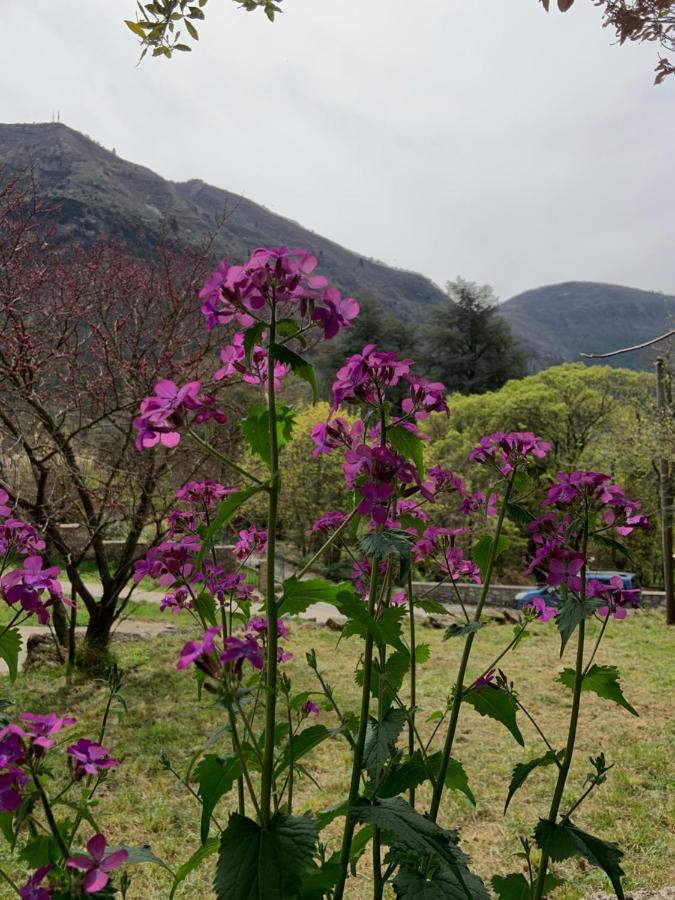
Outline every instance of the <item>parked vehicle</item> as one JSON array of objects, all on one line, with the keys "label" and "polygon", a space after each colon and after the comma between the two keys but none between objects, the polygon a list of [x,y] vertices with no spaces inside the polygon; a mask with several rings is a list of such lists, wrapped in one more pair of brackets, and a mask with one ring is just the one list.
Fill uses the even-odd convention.
[{"label": "parked vehicle", "polygon": [[[521,609],[529,604],[537,597],[543,598],[549,607],[558,607],[562,600],[559,588],[545,585],[538,588],[529,588],[516,594],[512,604],[514,608]],[[613,577],[620,577],[626,589],[640,589],[639,578],[635,573],[614,571],[589,571],[585,574],[587,581],[596,580],[608,584]]]}]

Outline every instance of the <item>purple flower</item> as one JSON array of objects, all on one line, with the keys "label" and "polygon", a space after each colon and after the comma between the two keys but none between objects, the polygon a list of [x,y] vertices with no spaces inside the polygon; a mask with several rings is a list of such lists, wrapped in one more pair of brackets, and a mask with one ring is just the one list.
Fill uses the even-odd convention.
[{"label": "purple flower", "polygon": [[138,433],[135,445],[139,451],[160,444],[168,448],[176,447],[180,441],[179,429],[185,418],[186,411],[199,408],[198,395],[200,388],[200,383],[196,381],[188,383],[180,388],[172,381],[164,379],[157,382],[154,395],[141,401],[140,414],[133,423]]},{"label": "purple flower", "polygon": [[536,618],[542,622],[546,622],[552,618],[557,614],[557,609],[553,607],[548,607],[545,602],[544,598],[540,597],[535,597],[529,605],[528,603],[528,608],[532,609],[536,614]]},{"label": "purple flower", "polygon": [[612,615],[617,620],[626,619],[628,608],[637,608],[639,604],[639,590],[626,588],[620,576],[613,576],[608,585],[595,579],[590,579],[587,585],[587,596],[602,599],[606,601],[604,605],[599,607],[597,611],[599,615],[604,616]]},{"label": "purple flower", "polygon": [[583,554],[576,552],[570,552],[563,550],[559,550],[556,555],[549,558],[549,572],[547,583],[551,586],[566,585],[573,591],[577,592],[582,590],[582,579],[578,576],[585,563],[585,558]]},{"label": "purple flower", "polygon": [[24,885],[19,890],[19,897],[23,900],[49,900],[53,895],[53,888],[49,886],[39,886],[47,874],[52,869],[52,865],[47,865],[37,869]]},{"label": "purple flower", "polygon": [[493,668],[488,671],[485,675],[481,676],[473,683],[472,688],[478,693],[488,686],[496,690],[497,686],[494,682],[494,675],[495,669]]},{"label": "purple flower", "polygon": [[62,728],[76,723],[76,718],[69,716],[59,717],[52,713],[45,715],[30,713],[23,713],[18,717],[26,724],[27,736],[31,741],[31,746],[41,752],[49,750],[57,742],[50,736],[58,733]]},{"label": "purple flower", "polygon": [[308,699],[303,705],[302,710],[305,715],[309,715],[318,716],[320,712],[319,707],[315,703]]},{"label": "purple flower", "polygon": [[11,514],[11,508],[6,505],[9,500],[9,496],[6,491],[0,489],[0,517],[4,518]]},{"label": "purple flower", "polygon": [[0,775],[0,811],[12,813],[19,807],[22,801],[22,797],[19,790],[28,780],[22,770],[15,768],[11,768],[5,773]]},{"label": "purple flower", "polygon": [[176,667],[178,670],[182,670],[192,663],[201,662],[210,672],[213,667],[208,664],[208,657],[214,652],[216,639],[219,634],[222,630],[222,626],[214,626],[207,629],[204,633],[202,641],[192,641],[185,644],[180,654]]},{"label": "purple flower", "polygon": [[21,762],[25,758],[26,752],[24,741],[26,734],[18,725],[11,723],[0,730],[0,769],[4,769],[8,767],[13,763]]},{"label": "purple flower", "polygon": [[337,511],[332,511],[321,516],[315,521],[311,527],[311,532],[316,532],[331,533],[341,526],[347,517],[341,512]]},{"label": "purple flower", "polygon": [[551,448],[551,445],[531,432],[513,432],[509,433],[497,432],[491,435],[483,437],[478,445],[469,454],[469,461],[484,463],[491,462],[505,476],[509,475],[515,466],[526,461],[528,457],[543,458]]},{"label": "purple flower", "polygon": [[[264,636],[266,633],[268,624],[267,619],[261,616],[258,616],[248,621],[247,628],[254,632],[256,636]],[[277,619],[277,633],[282,638],[289,638],[289,632],[285,622],[281,619]]]},{"label": "purple flower", "polygon": [[312,320],[322,328],[325,339],[329,340],[336,336],[340,328],[351,327],[351,320],[358,316],[360,309],[358,302],[352,298],[341,298],[340,292],[334,288],[327,288],[321,298],[321,306],[317,306],[312,314]]},{"label": "purple flower", "polygon": [[82,885],[82,890],[86,893],[96,893],[100,891],[108,884],[110,872],[124,864],[128,858],[128,850],[118,850],[105,857],[106,843],[105,837],[101,834],[95,834],[87,844],[88,855],[77,855],[67,860],[66,865],[72,868],[76,868],[84,871],[85,875]]},{"label": "purple flower", "polygon": [[267,539],[268,535],[266,530],[258,530],[254,524],[248,529],[239,530],[239,540],[235,544],[235,555],[238,561],[245,561],[252,553],[264,553],[267,546]]},{"label": "purple flower", "polygon": [[[0,580],[0,587],[7,603],[11,605],[18,602],[24,610],[29,613],[35,612],[41,624],[46,624],[49,620],[47,606],[57,600],[71,604],[63,598],[61,586],[56,578],[60,571],[58,567],[42,568],[43,561],[40,556],[28,556],[23,563],[23,569],[17,569],[4,576]],[[47,591],[48,597],[47,603],[43,603],[40,596],[43,591]]]},{"label": "purple flower", "polygon": [[111,768],[119,764],[119,761],[109,756],[109,749],[84,738],[80,738],[77,742],[67,748],[67,752],[75,761],[74,780],[79,781],[86,775],[96,775],[100,772]]},{"label": "purple flower", "polygon": [[234,636],[226,637],[223,642],[225,648],[220,657],[221,663],[233,663],[234,672],[240,675],[244,661],[248,662],[258,670],[262,669],[264,665],[264,656],[262,648],[254,636],[246,633],[242,638]]}]

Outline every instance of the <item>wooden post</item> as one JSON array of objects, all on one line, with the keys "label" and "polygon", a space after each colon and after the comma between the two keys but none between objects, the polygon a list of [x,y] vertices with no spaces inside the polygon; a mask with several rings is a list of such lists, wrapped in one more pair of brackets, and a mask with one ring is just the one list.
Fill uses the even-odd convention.
[{"label": "wooden post", "polygon": [[[659,459],[659,488],[664,585],[666,597],[666,620],[668,625],[675,625],[675,594],[673,582],[673,523],[672,506],[673,502],[669,463],[661,448]],[[659,420],[663,432],[663,425],[666,418],[670,413],[667,400],[665,370],[665,362],[663,357],[658,357],[656,364],[656,391]]]}]

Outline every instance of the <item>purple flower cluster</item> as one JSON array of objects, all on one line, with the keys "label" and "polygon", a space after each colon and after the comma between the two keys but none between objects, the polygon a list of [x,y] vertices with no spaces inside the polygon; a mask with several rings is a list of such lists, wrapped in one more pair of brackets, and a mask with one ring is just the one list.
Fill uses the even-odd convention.
[{"label": "purple flower cluster", "polygon": [[244,561],[254,553],[259,554],[264,554],[266,550],[268,537],[266,529],[258,530],[255,525],[251,525],[248,529],[239,530],[239,539],[235,544],[235,556],[240,562]]},{"label": "purple flower cluster", "polygon": [[[268,621],[262,617],[257,617],[250,620],[244,634],[223,636],[223,626],[213,626],[206,629],[201,640],[185,643],[175,668],[181,670],[192,664],[216,680],[234,674],[237,678],[241,678],[244,663],[248,663],[257,670],[263,670],[265,656],[264,645]],[[280,619],[276,622],[279,638],[286,639],[290,636],[284,621]],[[293,658],[292,654],[281,647],[277,648],[277,658],[279,662],[287,662]]]},{"label": "purple flower cluster", "polygon": [[551,448],[550,444],[531,432],[514,432],[509,433],[497,432],[482,438],[478,446],[469,453],[469,461],[492,464],[505,476],[509,475],[515,467],[524,462],[530,457],[543,458]]},{"label": "purple flower cluster", "polygon": [[143,400],[140,407],[140,415],[134,419],[133,424],[137,431],[136,446],[138,450],[150,449],[158,444],[170,449],[176,447],[180,441],[180,429],[190,417],[195,424],[202,424],[211,420],[221,423],[226,421],[226,415],[216,407],[214,397],[200,392],[200,382],[194,381],[179,387],[171,380],[162,379],[156,383],[154,395]]},{"label": "purple flower cluster", "polygon": [[103,890],[108,883],[110,872],[127,862],[128,858],[128,851],[123,848],[106,855],[107,842],[104,836],[100,833],[93,836],[87,843],[87,854],[80,854],[67,859],[66,866],[84,871],[82,886],[83,892],[94,894]]},{"label": "purple flower cluster", "polygon": [[243,328],[249,328],[258,321],[265,321],[265,314],[273,307],[282,307],[276,318],[298,313],[302,322],[313,323],[320,328],[326,340],[333,338],[341,328],[348,327],[359,312],[358,303],[352,298],[342,298],[340,292],[329,286],[325,277],[313,274],[317,264],[317,258],[303,249],[290,250],[282,246],[277,248],[257,248],[245,265],[231,265],[225,258],[207,279],[199,295],[208,331],[216,325],[226,325],[235,321]]},{"label": "purple flower cluster", "polygon": [[622,487],[614,483],[610,475],[602,473],[583,471],[575,471],[570,473],[564,472],[558,473],[548,489],[543,505],[552,506],[558,509],[571,510],[586,504],[601,511],[603,522],[609,527],[614,527],[619,536],[627,536],[637,528],[644,529],[648,528],[648,518],[640,512],[641,508],[639,501],[627,498]]}]

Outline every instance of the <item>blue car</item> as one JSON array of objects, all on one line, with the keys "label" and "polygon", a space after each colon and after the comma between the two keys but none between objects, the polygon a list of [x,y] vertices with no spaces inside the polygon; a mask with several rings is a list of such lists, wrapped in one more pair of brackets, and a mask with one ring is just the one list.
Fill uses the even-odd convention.
[{"label": "blue car", "polygon": [[[545,585],[539,588],[529,588],[517,593],[513,601],[513,608],[521,609],[529,604],[537,597],[543,598],[549,607],[559,607],[562,598],[558,588]],[[587,581],[593,579],[608,584],[613,577],[620,577],[626,589],[640,589],[639,579],[636,573],[612,571],[586,571]]]}]

